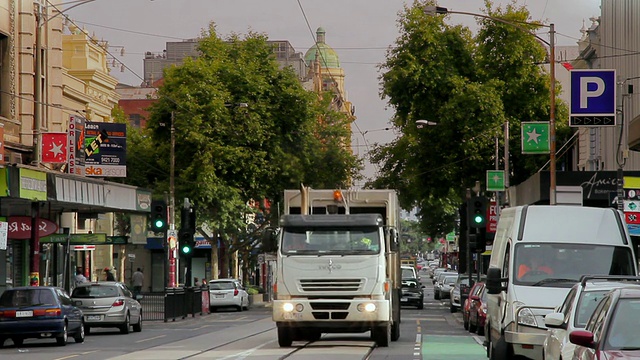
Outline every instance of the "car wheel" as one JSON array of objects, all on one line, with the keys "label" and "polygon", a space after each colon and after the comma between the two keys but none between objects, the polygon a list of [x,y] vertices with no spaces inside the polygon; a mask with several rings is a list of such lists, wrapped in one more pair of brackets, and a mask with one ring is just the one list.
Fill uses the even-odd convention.
[{"label": "car wheel", "polygon": [[65,346],[67,344],[68,338],[68,330],[66,322],[63,327],[63,330],[61,334],[57,337],[56,338],[57,345],[61,346]]},{"label": "car wheel", "polygon": [[77,331],[74,336],[74,339],[76,343],[83,343],[85,339],[85,330],[84,323],[81,323]]},{"label": "car wheel", "polygon": [[282,327],[278,327],[277,329],[278,339],[278,343],[280,347],[290,347],[292,343],[293,340],[292,335],[290,329]]},{"label": "car wheel", "polygon": [[22,346],[24,341],[24,339],[22,338],[12,338],[12,341],[16,347]]},{"label": "car wheel", "polygon": [[450,304],[450,313],[456,313],[457,309],[453,304]]},{"label": "car wheel", "polygon": [[483,336],[484,334],[484,327],[478,326],[476,326],[477,330],[476,332],[479,336]]},{"label": "car wheel", "polygon": [[140,312],[137,323],[133,325],[133,331],[136,332],[141,332],[142,330],[142,312]]},{"label": "car wheel", "polygon": [[472,323],[471,322],[469,319],[469,325],[468,330],[471,334],[472,333],[476,332],[476,325]]},{"label": "car wheel", "polygon": [[243,310],[242,302],[240,306],[236,306],[236,310],[239,312],[242,312]]},{"label": "car wheel", "polygon": [[434,298],[435,300],[439,300],[440,299],[440,295],[438,291],[434,292]]},{"label": "car wheel", "polygon": [[217,311],[215,307],[210,307],[210,313],[213,313]]},{"label": "car wheel", "polygon": [[417,308],[418,310],[422,310],[424,307],[424,301],[422,298],[418,304],[417,303]]},{"label": "car wheel", "polygon": [[128,312],[127,315],[125,317],[125,322],[119,327],[121,334],[128,334],[130,330],[130,315]]},{"label": "car wheel", "polygon": [[374,327],[371,330],[371,337],[378,347],[388,347],[391,340],[391,328],[390,324]]},{"label": "car wheel", "polygon": [[249,303],[249,298],[246,298],[246,306],[244,306],[244,310],[249,310],[250,302]]},{"label": "car wheel", "polygon": [[6,340],[6,338],[2,337],[0,337],[0,348],[4,347],[4,343]]},{"label": "car wheel", "polygon": [[465,330],[468,330],[469,328],[469,323],[468,318],[463,312],[463,326]]},{"label": "car wheel", "polygon": [[89,335],[91,332],[91,327],[86,325],[85,326],[85,330],[84,328],[85,334],[85,335]]}]

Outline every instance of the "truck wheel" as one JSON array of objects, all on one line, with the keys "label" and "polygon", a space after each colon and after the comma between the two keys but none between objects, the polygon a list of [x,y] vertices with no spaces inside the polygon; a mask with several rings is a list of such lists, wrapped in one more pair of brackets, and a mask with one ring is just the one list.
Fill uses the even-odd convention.
[{"label": "truck wheel", "polygon": [[311,342],[314,342],[320,340],[322,334],[320,331],[316,330],[307,330],[306,333],[306,339]]},{"label": "truck wheel", "polygon": [[287,328],[282,327],[278,327],[277,329],[278,333],[278,343],[280,347],[290,347],[292,344],[292,335],[289,329]]},{"label": "truck wheel", "polygon": [[391,329],[391,340],[393,341],[397,341],[400,337],[400,325],[398,321],[394,321],[392,326]]},{"label": "truck wheel", "polygon": [[372,340],[376,343],[378,347],[388,347],[391,340],[391,327],[390,323],[385,325],[372,328],[371,333]]}]

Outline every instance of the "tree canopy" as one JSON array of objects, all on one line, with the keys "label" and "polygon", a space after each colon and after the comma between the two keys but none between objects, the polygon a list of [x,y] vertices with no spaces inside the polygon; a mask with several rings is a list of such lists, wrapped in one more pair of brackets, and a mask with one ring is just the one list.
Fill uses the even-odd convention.
[{"label": "tree canopy", "polygon": [[[510,135],[510,178],[512,184],[517,184],[542,168],[549,156],[524,156],[520,154],[520,125],[522,121],[549,121],[550,77],[541,65],[547,63],[546,50],[535,34],[541,27],[531,21],[528,10],[513,3],[503,8],[495,7],[487,0],[485,4],[485,14],[509,23],[482,18],[478,22],[480,29],[475,35],[466,27],[448,24],[449,15],[427,15],[424,10],[424,5],[436,5],[431,1],[416,1],[410,6],[405,7],[398,20],[400,34],[381,67],[381,95],[396,110],[391,122],[401,136],[387,145],[378,146],[371,152],[371,160],[380,166],[379,178],[367,185],[373,187],[392,187],[398,189],[403,208],[419,207],[423,228],[432,236],[445,234],[455,228],[458,207],[465,197],[467,188],[473,188],[476,181],[484,182],[486,171],[496,167],[496,138],[501,152],[504,145],[503,129],[508,120]],[[568,130],[565,120],[557,120],[558,145],[567,139]],[[566,119],[566,106],[557,100],[557,119]],[[416,127],[416,120],[425,120],[438,124],[420,128]],[[503,157],[498,156],[499,168],[504,170]]]}]

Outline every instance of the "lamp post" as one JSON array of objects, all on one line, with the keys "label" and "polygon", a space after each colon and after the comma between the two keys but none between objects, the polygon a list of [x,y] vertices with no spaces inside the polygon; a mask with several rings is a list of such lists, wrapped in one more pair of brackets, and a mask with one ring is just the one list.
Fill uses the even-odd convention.
[{"label": "lamp post", "polygon": [[556,100],[555,71],[555,27],[553,23],[547,25],[535,22],[519,22],[523,24],[535,25],[549,28],[550,41],[546,41],[537,35],[518,25],[518,23],[503,19],[482,14],[460,11],[456,11],[450,10],[444,7],[434,6],[424,6],[423,9],[425,13],[429,15],[446,14],[455,14],[468,15],[487,19],[503,23],[519,29],[533,36],[541,42],[549,46],[550,70],[550,118],[549,122],[550,132],[550,189],[549,197],[550,205],[556,205],[556,138],[555,115]]}]

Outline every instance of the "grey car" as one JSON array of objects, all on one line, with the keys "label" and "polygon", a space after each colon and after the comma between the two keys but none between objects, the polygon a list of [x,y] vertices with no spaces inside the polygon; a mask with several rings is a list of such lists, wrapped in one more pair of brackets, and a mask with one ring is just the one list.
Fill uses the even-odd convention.
[{"label": "grey car", "polygon": [[75,306],[81,309],[84,315],[85,332],[89,334],[92,327],[117,327],[123,335],[129,333],[131,326],[136,333],[142,331],[142,308],[138,300],[134,298],[132,293],[125,284],[118,282],[96,282],[81,284],[73,290],[71,297]]}]

